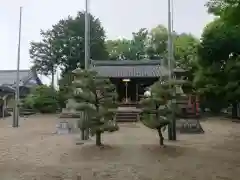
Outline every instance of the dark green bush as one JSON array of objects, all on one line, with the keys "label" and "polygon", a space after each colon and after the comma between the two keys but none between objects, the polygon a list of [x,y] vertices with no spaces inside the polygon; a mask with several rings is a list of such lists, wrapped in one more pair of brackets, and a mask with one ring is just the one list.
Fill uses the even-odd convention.
[{"label": "dark green bush", "polygon": [[25,107],[33,109],[41,113],[55,113],[57,110],[59,106],[58,97],[58,92],[53,89],[52,88],[45,85],[41,85],[43,86],[39,86],[31,90],[31,92],[23,101],[23,107]]}]

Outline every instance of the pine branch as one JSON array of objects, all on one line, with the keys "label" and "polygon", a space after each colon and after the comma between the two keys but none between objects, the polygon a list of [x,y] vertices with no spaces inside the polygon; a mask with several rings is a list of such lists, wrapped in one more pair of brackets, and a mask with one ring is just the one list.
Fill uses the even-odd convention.
[{"label": "pine branch", "polygon": [[76,101],[80,102],[79,109],[87,113],[88,120],[87,125],[91,130],[91,133],[94,134],[97,132],[103,133],[105,131],[110,131],[110,132],[118,130],[118,126],[111,122],[114,122],[115,113],[112,109],[118,106],[116,103],[117,95],[115,87],[110,81],[109,79],[97,77],[97,73],[93,71],[84,70],[80,69],[74,70],[75,79],[73,85],[75,89],[75,93],[73,96]]},{"label": "pine branch", "polygon": [[79,92],[74,94],[73,97],[76,101],[77,102],[84,102],[92,104],[95,104],[96,102],[95,96],[90,92],[86,92],[82,91],[84,92]]}]

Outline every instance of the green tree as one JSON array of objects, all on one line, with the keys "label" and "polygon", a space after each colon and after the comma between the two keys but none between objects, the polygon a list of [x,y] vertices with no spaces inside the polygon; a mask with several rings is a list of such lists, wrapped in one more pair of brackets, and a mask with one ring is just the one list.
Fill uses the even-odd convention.
[{"label": "green tree", "polygon": [[[66,73],[71,73],[72,70],[76,69],[79,62],[83,68],[84,66],[84,54],[85,50],[84,46],[85,38],[84,30],[85,22],[85,16],[84,12],[79,12],[76,17],[69,16],[68,18],[60,20],[57,24],[53,25],[52,28],[46,31],[41,31],[41,35],[43,39],[41,42],[31,42],[30,55],[33,60],[33,64],[37,67],[38,72],[47,75],[52,71],[53,67],[60,67],[62,71],[62,76]],[[104,60],[108,59],[108,53],[105,44],[105,32],[101,24],[99,19],[94,17],[90,14],[90,59]]]},{"label": "green tree", "polygon": [[73,90],[72,85],[72,83],[74,79],[74,75],[71,73],[65,73],[65,75],[64,73],[58,83],[59,85],[59,89],[58,94],[59,98],[58,101],[59,99],[59,104],[61,108],[65,108],[66,107],[66,103],[67,101],[71,96]]},{"label": "green tree", "polygon": [[193,79],[193,75],[196,70],[197,66],[197,60],[198,56],[197,53],[197,49],[199,45],[200,41],[192,35],[191,34],[181,33],[183,34],[176,35],[174,39],[174,54],[176,61],[177,59],[176,65],[188,71],[191,76],[189,80],[191,80]]},{"label": "green tree", "polygon": [[219,16],[226,22],[233,25],[240,25],[240,19],[239,21],[240,13],[240,0],[209,0],[207,4],[208,10],[211,13],[217,16]]},{"label": "green tree", "polygon": [[226,94],[226,98],[231,105],[232,103],[232,118],[237,118],[238,116],[238,105],[240,101],[240,78],[239,80],[240,74],[240,70],[239,72],[240,66],[240,58],[238,55],[237,57],[231,56],[229,59],[225,69],[225,72],[228,76],[228,80],[225,87]]},{"label": "green tree", "polygon": [[[30,55],[33,61],[33,65],[37,68],[38,73],[46,75],[52,75],[52,84],[54,81],[54,74],[58,66],[62,71],[61,75],[61,79],[59,83],[60,88],[61,106],[63,107],[68,94],[69,88],[71,85],[71,75],[73,70],[77,68],[80,63],[82,68],[84,67],[84,52],[85,54],[84,41],[85,36],[84,32],[85,20],[85,15],[83,12],[79,12],[76,17],[69,17],[61,20],[50,29],[46,31],[41,30],[42,42],[32,42],[30,49]],[[91,59],[104,60],[108,59],[108,53],[105,44],[105,33],[103,28],[99,20],[91,15],[90,16],[90,51]]]},{"label": "green tree", "polygon": [[141,28],[138,32],[133,32],[132,34],[132,38],[130,39],[125,39],[111,40],[107,41],[108,53],[109,51],[110,58],[115,60],[118,59],[138,60],[146,58],[151,59],[158,59],[164,55],[165,55],[166,52],[167,42],[168,35],[167,37],[167,30],[164,26],[160,25],[155,28],[153,28],[150,32],[146,29],[145,28]]},{"label": "green tree", "polygon": [[163,59],[161,58],[166,57],[167,52],[168,36],[168,31],[166,27],[162,25],[158,25],[158,26],[150,30],[147,41],[146,45],[146,49],[147,55],[149,58],[150,59]]},{"label": "green tree", "polygon": [[30,51],[30,57],[33,61],[34,68],[36,69],[38,73],[48,76],[49,75],[51,75],[52,79],[51,78],[52,88],[54,84],[54,75],[56,71],[56,69],[60,62],[59,55],[56,51],[55,47],[53,34],[52,31],[49,30],[45,31],[41,30],[40,34],[42,37],[43,38],[41,42],[32,42],[30,43],[31,47],[29,53]]},{"label": "green tree", "polygon": [[235,102],[239,100],[238,95],[238,86],[239,81],[236,77],[236,70],[237,64],[239,60],[238,55],[240,52],[240,30],[238,26],[232,26],[226,23],[221,19],[217,19],[206,26],[202,35],[201,42],[198,51],[199,58],[198,62],[199,66],[194,82],[199,91],[205,96],[207,100],[213,111],[220,111],[221,108],[226,106],[229,104],[236,104]]},{"label": "green tree", "polygon": [[97,77],[97,73],[96,72],[79,69],[74,70],[75,78],[74,84],[75,92],[73,96],[75,100],[79,104],[77,109],[86,113],[87,117],[87,120],[81,119],[79,124],[81,129],[90,129],[91,133],[96,136],[96,145],[98,146],[102,145],[101,138],[101,134],[107,131],[112,132],[118,130],[118,127],[114,120],[116,104],[117,94],[115,88],[115,86],[111,83],[109,79],[101,78]]},{"label": "green tree", "polygon": [[136,55],[135,59],[138,60],[144,59],[146,56],[146,43],[148,35],[148,30],[145,28],[141,28],[138,32],[134,32],[132,33],[133,37],[132,44],[133,48],[132,46],[132,52],[133,50],[135,57]]},{"label": "green tree", "polygon": [[132,47],[132,45],[131,40],[123,39],[119,39],[115,40],[110,40],[106,41],[106,44],[109,55],[109,59],[112,60],[123,60],[135,58],[135,56],[133,52],[131,51]]},{"label": "green tree", "polygon": [[[146,58],[149,59],[167,59],[168,29],[163,25],[159,25],[149,31],[143,27],[137,32],[132,33],[132,39],[126,39],[108,40],[106,43],[107,48],[109,53],[110,59],[115,60],[120,59],[124,60],[128,59],[133,60],[138,60]],[[177,65],[185,69],[190,70],[192,75],[195,70],[197,55],[197,47],[200,41],[192,35],[184,33],[180,34],[174,32],[173,34],[175,54],[174,55],[177,61]],[[168,63],[164,61],[165,65]]]},{"label": "green tree", "polygon": [[148,97],[144,97],[139,103],[143,106],[143,110],[140,119],[143,124],[149,128],[157,130],[159,138],[159,142],[162,147],[164,144],[164,138],[162,132],[162,128],[170,124],[170,120],[165,116],[170,115],[169,108],[167,105],[167,100],[169,95],[170,95],[168,91],[166,91],[166,89],[162,87],[161,82],[158,82],[151,86],[151,95]]},{"label": "green tree", "polygon": [[59,106],[58,105],[58,96],[57,92],[50,87],[43,85],[32,89],[30,94],[25,98],[23,102],[24,102],[23,106],[26,107],[31,108],[39,112],[44,113],[55,113],[57,110]]},{"label": "green tree", "polygon": [[157,81],[157,82],[153,84],[150,88],[150,90],[151,94],[149,96],[145,96],[140,102],[143,108],[143,110],[140,118],[142,123],[149,128],[157,130],[159,137],[159,142],[162,147],[164,144],[164,138],[162,132],[163,129],[168,125],[169,125],[173,118],[176,118],[176,115],[180,113],[179,109],[177,105],[177,104],[172,101],[173,99],[177,99],[181,96],[181,92],[177,91],[177,87],[182,84],[183,84],[183,82],[177,81]]},{"label": "green tree", "polygon": [[137,32],[132,33],[133,36],[132,39],[124,39],[110,40],[106,41],[106,45],[108,50],[110,60],[139,60],[144,58],[146,53],[145,50],[145,44],[148,33],[148,32],[144,27]]},{"label": "green tree", "polygon": [[[176,66],[179,66],[189,71],[193,71],[195,70],[197,55],[197,48],[199,44],[200,41],[192,35],[190,34],[183,33],[179,34],[175,32],[172,33],[173,38],[174,57],[176,61]],[[158,25],[158,26],[152,29],[147,36],[148,38],[146,45],[146,49],[147,55],[150,59],[162,59],[162,58],[166,59],[167,57],[168,35],[168,31],[166,27],[162,25]],[[167,64],[166,61],[165,64]]]}]

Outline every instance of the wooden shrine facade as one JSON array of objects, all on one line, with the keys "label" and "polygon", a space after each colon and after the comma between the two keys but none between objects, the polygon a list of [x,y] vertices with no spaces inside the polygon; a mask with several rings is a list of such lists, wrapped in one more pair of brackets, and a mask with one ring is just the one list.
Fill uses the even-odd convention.
[{"label": "wooden shrine facade", "polygon": [[[162,60],[131,60],[111,61],[107,61],[92,61],[90,68],[98,73],[100,77],[105,77],[109,78],[116,87],[119,99],[118,99],[120,103],[127,104],[132,104],[137,103],[140,99],[140,97],[144,95],[146,88],[150,86],[160,78],[168,77],[169,73],[168,68],[162,65],[161,64]],[[185,71],[179,68],[174,69],[174,74],[176,78],[180,78],[185,75]]]}]

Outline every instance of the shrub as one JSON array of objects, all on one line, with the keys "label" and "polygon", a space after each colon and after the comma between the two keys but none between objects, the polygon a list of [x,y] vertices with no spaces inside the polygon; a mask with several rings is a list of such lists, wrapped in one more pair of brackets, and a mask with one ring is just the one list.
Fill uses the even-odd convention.
[{"label": "shrub", "polygon": [[58,93],[52,88],[45,85],[41,85],[43,86],[39,86],[31,90],[31,92],[23,101],[23,107],[27,108],[31,108],[39,112],[44,113],[55,113],[59,106],[58,99]]}]

